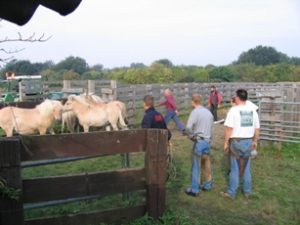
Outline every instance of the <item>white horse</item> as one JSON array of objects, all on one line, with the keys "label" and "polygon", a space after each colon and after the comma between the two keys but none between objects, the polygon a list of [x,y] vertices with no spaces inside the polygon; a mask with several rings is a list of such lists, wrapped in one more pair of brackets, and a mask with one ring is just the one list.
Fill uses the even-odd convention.
[{"label": "white horse", "polygon": [[[70,110],[68,111],[63,111],[62,117],[62,121],[61,132],[63,133],[65,129],[65,125],[70,132],[73,133],[79,130],[79,122],[77,117],[74,111]],[[82,95],[78,95],[83,99],[81,100],[87,101],[87,103],[105,103],[102,98],[96,95],[80,94]]]},{"label": "white horse", "polygon": [[68,99],[64,106],[64,111],[68,111],[70,110],[74,112],[79,121],[80,125],[84,127],[84,132],[88,132],[90,127],[102,127],[109,124],[112,126],[113,130],[119,130],[118,125],[122,128],[128,127],[125,123],[122,115],[122,111],[118,104],[113,104],[107,103],[109,104],[101,103],[97,102],[88,97],[84,98],[80,96],[70,95]]},{"label": "white horse", "polygon": [[53,135],[54,133],[52,127],[56,119],[57,120],[61,120],[61,118],[63,107],[60,101],[54,100],[45,100],[45,101],[35,107],[36,108],[30,109],[20,108],[16,107],[8,106],[0,110],[0,126],[5,132],[8,137],[12,137],[14,129],[17,133],[27,135],[36,133],[37,131],[42,135],[46,134],[48,128]]}]

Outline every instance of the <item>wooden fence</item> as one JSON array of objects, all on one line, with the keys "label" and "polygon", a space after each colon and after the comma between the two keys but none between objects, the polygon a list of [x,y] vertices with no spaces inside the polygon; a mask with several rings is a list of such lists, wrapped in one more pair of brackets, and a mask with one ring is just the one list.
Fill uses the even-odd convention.
[{"label": "wooden fence", "polygon": [[[116,132],[99,132],[89,133],[35,136],[24,136],[20,138],[4,138],[0,140],[0,172],[1,184],[0,189],[2,193],[0,197],[0,225],[7,225],[73,225],[98,224],[102,222],[110,223],[123,221],[143,216],[146,212],[155,219],[161,216],[165,209],[165,182],[166,144],[167,140],[165,131],[149,129]],[[24,205],[28,204],[76,198],[111,195],[111,194],[128,192],[146,189],[146,203],[128,208],[120,208],[103,211],[53,217],[29,219],[24,219]],[[22,179],[21,174],[21,166],[37,165],[37,160],[46,163],[61,162],[70,159],[78,159],[128,153],[133,152],[145,152],[145,168],[128,168],[119,170],[62,176]],[[19,199],[15,200],[6,196],[3,191],[5,187],[21,190]]]}]

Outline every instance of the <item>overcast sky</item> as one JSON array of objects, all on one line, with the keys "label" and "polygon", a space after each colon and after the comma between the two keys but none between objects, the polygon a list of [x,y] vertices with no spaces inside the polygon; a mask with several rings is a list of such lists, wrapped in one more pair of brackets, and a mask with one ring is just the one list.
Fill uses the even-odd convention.
[{"label": "overcast sky", "polygon": [[5,47],[11,50],[25,47],[25,50],[15,55],[15,59],[28,59],[33,62],[43,62],[47,60],[52,60],[56,63],[71,55],[84,58],[89,65],[100,64],[107,68],[122,66],[128,66],[133,62],[141,62],[147,65],[158,59],[167,58],[177,65],[200,65],[204,66],[208,64],[221,65],[226,65],[237,59],[240,53],[258,45],[272,46],[290,56],[300,57],[300,0],[295,0],[83,0],[80,6],[71,14],[65,17],[61,16],[55,12],[40,6],[30,21],[25,25],[21,27],[5,21],[0,21],[0,39],[7,37],[17,37],[18,31],[25,37],[35,32],[37,36],[44,34],[52,37],[49,41],[42,43],[25,44],[27,43],[1,44],[1,48]]}]

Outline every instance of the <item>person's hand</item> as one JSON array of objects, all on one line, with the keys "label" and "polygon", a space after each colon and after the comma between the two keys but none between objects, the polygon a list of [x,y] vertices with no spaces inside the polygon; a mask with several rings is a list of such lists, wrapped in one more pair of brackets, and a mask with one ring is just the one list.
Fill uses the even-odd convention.
[{"label": "person's hand", "polygon": [[178,110],[175,110],[176,115],[180,114],[179,113]]},{"label": "person's hand", "polygon": [[229,144],[227,140],[225,143],[224,141],[224,149],[223,149],[225,153],[228,153],[229,151]]},{"label": "person's hand", "polygon": [[218,104],[218,108],[222,107],[221,106],[221,104]]},{"label": "person's hand", "polygon": [[257,148],[257,141],[252,141],[252,150],[256,150]]}]

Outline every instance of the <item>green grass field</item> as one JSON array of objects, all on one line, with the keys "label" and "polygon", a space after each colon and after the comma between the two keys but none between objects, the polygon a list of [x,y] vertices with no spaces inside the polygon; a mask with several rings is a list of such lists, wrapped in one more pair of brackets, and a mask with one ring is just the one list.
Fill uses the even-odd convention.
[{"label": "green grass field", "polygon": [[[284,144],[281,151],[277,150],[276,146],[268,146],[260,147],[259,152],[259,157],[252,161],[253,183],[253,195],[248,202],[240,193],[235,200],[224,199],[219,196],[219,192],[225,190],[226,186],[226,181],[224,157],[222,150],[218,144],[214,144],[212,152],[214,181],[214,187],[212,191],[208,192],[203,192],[197,197],[191,197],[184,194],[184,188],[188,186],[190,174],[192,142],[185,137],[176,135],[173,140],[173,149],[177,172],[177,177],[167,183],[167,210],[164,216],[158,221],[154,221],[146,216],[128,224],[132,225],[157,224],[184,225],[188,224],[192,225],[209,224],[207,225],[247,224],[251,225],[258,224],[276,224],[280,225],[295,224],[300,224],[300,182],[299,178],[300,172],[300,145]],[[77,162],[46,166],[42,169],[38,168],[24,169],[22,173],[23,177],[59,175],[71,173],[78,173],[86,171],[92,171],[117,168],[121,168],[121,158],[119,155],[102,158],[86,160],[81,162]],[[103,209],[107,207],[126,206],[133,204],[141,199],[138,195],[134,195],[130,201],[120,201],[122,195],[116,195],[103,198],[100,200],[92,200],[60,206],[30,211],[25,214],[27,218],[83,212],[96,209]],[[139,154],[135,154],[131,156],[131,166],[143,166],[143,155]]]},{"label": "green grass field", "polygon": [[[252,161],[253,189],[253,194],[249,201],[245,200],[240,192],[235,200],[224,199],[219,196],[219,192],[226,189],[226,179],[225,158],[221,146],[223,139],[223,135],[222,125],[216,128],[218,135],[215,135],[212,151],[214,186],[210,192],[202,192],[198,197],[192,197],[185,195],[184,189],[190,185],[191,152],[192,144],[187,138],[176,133],[172,138],[174,157],[177,174],[176,178],[167,182],[167,210],[163,217],[158,221],[154,221],[146,216],[131,222],[126,225],[226,225],[262,225],[266,224],[283,225],[296,225],[300,224],[300,144],[283,144],[280,151],[276,143],[261,143],[258,150],[259,154],[258,158]],[[89,171],[108,170],[121,168],[121,155],[111,156],[81,161],[33,168],[23,169],[22,174],[23,178],[82,173]],[[29,218],[54,215],[59,215],[86,212],[92,210],[104,209],[108,207],[127,206],[133,205],[137,202],[144,200],[139,194],[132,194],[132,198],[128,201],[122,201],[122,195],[118,195],[110,196],[95,200],[90,200],[58,206],[35,210],[26,211],[25,216]],[[143,154],[133,154],[131,157],[131,167],[139,167],[143,166]]]}]

